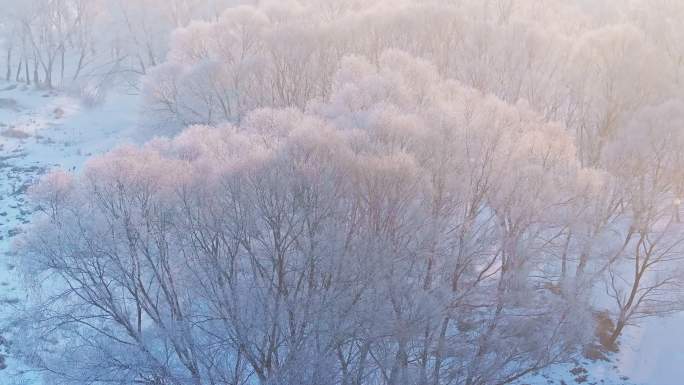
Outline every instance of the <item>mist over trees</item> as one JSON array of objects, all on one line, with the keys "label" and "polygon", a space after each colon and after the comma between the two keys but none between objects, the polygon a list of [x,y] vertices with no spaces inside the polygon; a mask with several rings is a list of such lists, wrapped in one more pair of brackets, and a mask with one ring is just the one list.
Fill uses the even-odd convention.
[{"label": "mist over trees", "polygon": [[509,383],[533,371],[584,355],[595,357],[618,349],[623,330],[645,318],[682,311],[684,231],[680,216],[684,181],[684,104],[681,85],[684,65],[684,3],[679,1],[439,0],[364,1],[350,0],[265,1],[233,7],[234,2],[118,0],[110,2],[32,0],[1,22],[8,79],[47,87],[89,89],[81,84],[124,83],[142,93],[146,145],[126,146],[92,159],[81,173],[54,171],[30,190],[37,211],[32,228],[18,244],[25,274],[33,280],[32,304],[15,320],[23,329],[20,355],[54,384],[330,385],[485,385]]},{"label": "mist over trees", "polygon": [[148,69],[162,62],[167,52],[170,33],[176,28],[185,26],[194,20],[215,19],[227,6],[235,4],[235,0],[29,0],[18,2],[11,0],[1,0],[0,7],[3,11],[0,17],[0,46],[4,52],[3,77],[8,81],[12,80],[46,88],[61,87],[83,93],[85,97],[100,97],[91,93],[105,92],[114,77],[119,82],[137,83],[140,75],[144,75]]}]

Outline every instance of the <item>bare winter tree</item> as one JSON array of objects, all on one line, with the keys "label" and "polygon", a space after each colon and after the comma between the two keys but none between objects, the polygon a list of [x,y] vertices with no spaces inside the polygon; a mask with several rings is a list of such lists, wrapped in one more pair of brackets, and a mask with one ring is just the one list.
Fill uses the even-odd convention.
[{"label": "bare winter tree", "polygon": [[611,264],[608,268],[608,280],[606,288],[609,296],[614,299],[616,307],[615,327],[609,342],[614,345],[624,328],[640,318],[667,314],[681,309],[682,272],[680,266],[683,256],[679,200],[681,195],[682,156],[680,149],[683,138],[678,128],[682,121],[680,102],[671,101],[659,106],[646,108],[639,112],[630,124],[622,128],[619,137],[612,146],[606,160],[608,165],[618,177],[622,187],[629,221],[628,237],[619,257],[627,259],[629,263]]}]

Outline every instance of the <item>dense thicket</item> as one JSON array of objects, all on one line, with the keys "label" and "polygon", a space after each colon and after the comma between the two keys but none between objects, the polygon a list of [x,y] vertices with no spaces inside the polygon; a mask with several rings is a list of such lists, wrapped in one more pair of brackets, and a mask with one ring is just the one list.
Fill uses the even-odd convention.
[{"label": "dense thicket", "polygon": [[[40,213],[21,245],[26,268],[37,280],[35,306],[29,309],[24,356],[48,374],[51,383],[192,384],[488,385],[508,383],[532,371],[595,349],[615,349],[624,328],[642,318],[680,310],[682,235],[680,208],[684,177],[684,110],[679,87],[684,54],[676,15],[684,13],[679,1],[637,2],[497,1],[311,1],[231,7],[214,20],[194,22],[173,32],[165,62],[157,59],[143,80],[146,132],[161,136],[142,146],[122,148],[92,160],[82,174],[52,173],[31,191]],[[594,321],[600,311],[609,321],[597,341]]]}]

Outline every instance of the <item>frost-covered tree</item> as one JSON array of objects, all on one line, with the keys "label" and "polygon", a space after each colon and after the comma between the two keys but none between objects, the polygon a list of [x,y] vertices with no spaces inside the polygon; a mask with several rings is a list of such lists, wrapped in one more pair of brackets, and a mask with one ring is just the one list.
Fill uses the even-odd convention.
[{"label": "frost-covered tree", "polygon": [[680,208],[683,160],[681,147],[684,143],[684,133],[680,128],[684,120],[684,110],[681,102],[670,101],[658,106],[645,108],[637,113],[633,120],[620,129],[617,139],[606,152],[606,166],[616,176],[621,187],[628,217],[629,227],[620,258],[627,261],[610,265],[607,279],[606,290],[609,296],[614,299],[616,307],[615,326],[610,343],[615,344],[625,326],[632,324],[640,318],[671,313],[682,309],[682,271],[680,265],[684,255]]},{"label": "frost-covered tree", "polygon": [[27,356],[54,376],[54,382],[105,381],[156,383],[241,383],[249,378],[264,384],[398,384],[441,383],[476,384],[504,383],[575,354],[588,340],[589,307],[576,297],[563,295],[548,285],[547,239],[565,225],[561,215],[582,179],[572,140],[560,125],[550,124],[524,104],[512,105],[440,77],[435,66],[394,50],[379,56],[379,67],[360,57],[346,58],[334,78],[330,100],[313,104],[307,113],[293,109],[261,109],[247,114],[238,126],[194,126],[173,139],[156,140],[141,148],[123,148],[92,161],[83,175],[53,174],[32,191],[44,215],[23,246],[34,277],[55,276],[55,286],[43,288],[43,298],[32,311]]}]

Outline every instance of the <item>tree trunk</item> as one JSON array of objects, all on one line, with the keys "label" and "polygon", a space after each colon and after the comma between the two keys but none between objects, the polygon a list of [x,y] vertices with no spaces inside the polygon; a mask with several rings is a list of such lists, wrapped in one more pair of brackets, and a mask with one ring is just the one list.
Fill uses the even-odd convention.
[{"label": "tree trunk", "polygon": [[34,58],[33,78],[33,81],[36,86],[38,86],[40,81],[39,79],[38,68],[38,60]]},{"label": "tree trunk", "polygon": [[618,321],[616,323],[615,328],[612,333],[608,341],[608,345],[607,348],[613,350],[617,350],[617,342],[623,330],[626,325],[626,323],[623,318],[624,317],[619,317]]},{"label": "tree trunk", "polygon": [[83,66],[83,64],[85,57],[85,52],[83,49],[80,54],[79,59],[77,65],[77,67],[73,76],[72,81],[76,81],[79,76]]},{"label": "tree trunk", "polygon": [[21,71],[23,63],[23,57],[20,57],[20,61],[19,61],[15,77],[15,81],[19,82],[20,79]]},{"label": "tree trunk", "polygon": [[6,81],[9,81],[12,73],[11,62],[12,48],[9,48],[7,51],[7,62],[6,77]]},{"label": "tree trunk", "polygon": [[29,68],[28,57],[25,62],[25,66],[26,84],[29,85],[31,84],[31,82]]},{"label": "tree trunk", "polygon": [[446,316],[443,321],[442,324],[435,354],[435,362],[433,370],[432,383],[434,385],[440,385],[440,377],[441,369],[443,358],[444,351],[446,347],[446,335],[450,321],[450,317]]},{"label": "tree trunk", "polygon": [[65,50],[63,46],[60,52],[60,85],[64,85],[65,67]]}]

